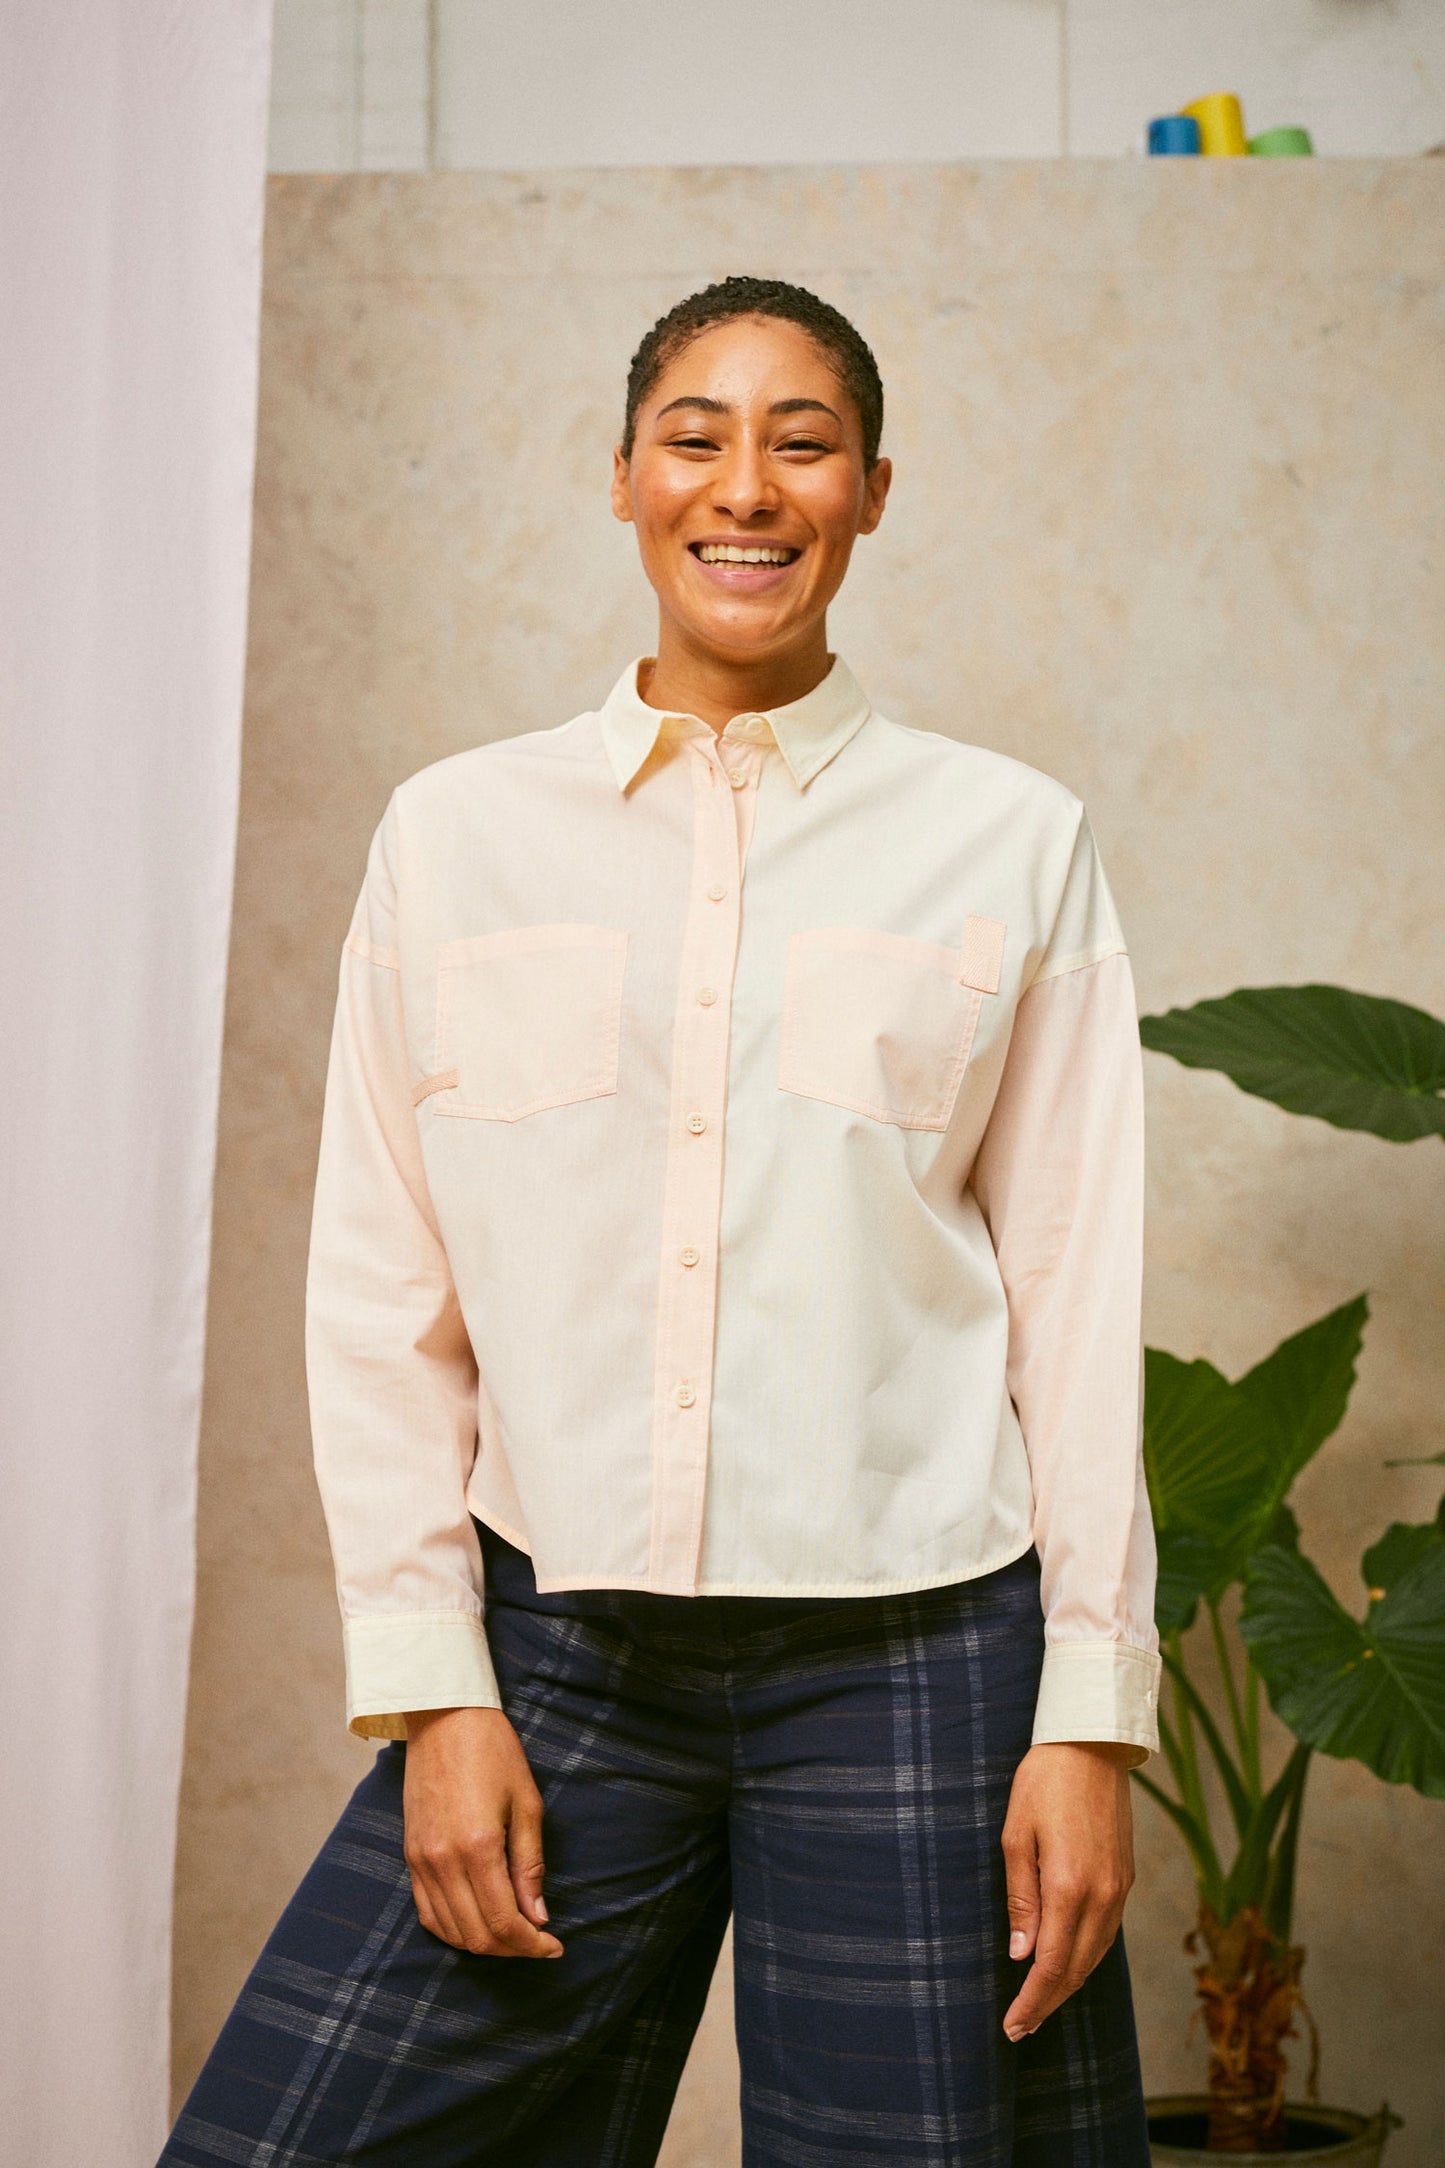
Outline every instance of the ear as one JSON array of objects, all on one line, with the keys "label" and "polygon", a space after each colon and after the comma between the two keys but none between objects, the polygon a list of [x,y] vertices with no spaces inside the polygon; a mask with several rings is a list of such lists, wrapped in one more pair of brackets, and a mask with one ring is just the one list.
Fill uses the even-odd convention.
[{"label": "ear", "polygon": [[866,477],[864,503],[858,530],[860,535],[871,534],[880,522],[891,483],[892,469],[891,460],[880,456]]},{"label": "ear", "polygon": [[611,488],[611,504],[614,515],[618,520],[630,523],[633,519],[631,500],[629,464],[618,445],[614,450],[614,461]]}]

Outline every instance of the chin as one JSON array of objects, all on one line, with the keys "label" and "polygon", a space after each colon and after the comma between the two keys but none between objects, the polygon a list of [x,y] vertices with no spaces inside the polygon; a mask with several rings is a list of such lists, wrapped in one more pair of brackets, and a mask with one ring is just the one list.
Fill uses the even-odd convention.
[{"label": "chin", "polygon": [[692,613],[682,620],[695,640],[733,655],[763,654],[785,642],[798,631],[797,625],[742,607],[736,607],[715,616],[699,617]]}]

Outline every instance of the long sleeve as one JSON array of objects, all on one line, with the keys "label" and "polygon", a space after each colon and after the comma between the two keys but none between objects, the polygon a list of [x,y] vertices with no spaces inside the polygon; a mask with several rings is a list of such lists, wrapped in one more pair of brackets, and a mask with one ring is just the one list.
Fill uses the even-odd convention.
[{"label": "long sleeve", "polygon": [[1087,823],[1083,821],[1054,936],[1019,1003],[1000,1086],[970,1179],[994,1245],[1010,1309],[1007,1379],[1030,1461],[1046,1644],[1033,1741],[1113,1740],[1133,1746],[1135,1764],[1157,1751],[1158,1637],[1153,1618],[1156,1550],[1142,1464],[1142,1337],[1143,1106],[1142,1065],[1132,972]]},{"label": "long sleeve", "polygon": [[500,1703],[482,1621],[482,1564],[464,1491],[476,1449],[477,1370],[428,1190],[411,1092],[396,933],[396,806],[393,798],[373,838],[365,878],[343,950],[327,1074],[306,1286],[306,1360],[315,1468],[333,1553],[345,1638],[348,1728],[362,1737],[404,1738],[404,1710]]}]

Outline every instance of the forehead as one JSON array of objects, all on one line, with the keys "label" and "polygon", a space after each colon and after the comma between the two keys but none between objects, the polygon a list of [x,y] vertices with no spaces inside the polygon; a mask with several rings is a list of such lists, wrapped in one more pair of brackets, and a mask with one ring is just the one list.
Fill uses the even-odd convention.
[{"label": "forehead", "polygon": [[763,398],[810,396],[819,398],[847,416],[854,413],[853,404],[843,389],[834,359],[801,325],[775,318],[751,316],[727,320],[699,331],[664,365],[646,400],[653,409],[691,393],[739,405]]}]

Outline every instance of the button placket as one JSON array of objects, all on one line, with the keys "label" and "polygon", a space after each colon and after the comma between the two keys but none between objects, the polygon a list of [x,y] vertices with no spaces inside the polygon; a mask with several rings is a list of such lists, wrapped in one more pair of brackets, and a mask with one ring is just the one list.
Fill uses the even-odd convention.
[{"label": "button placket", "polygon": [[705,1490],[717,1290],[716,1264],[722,1197],[723,1136],[732,986],[741,924],[739,827],[734,793],[713,787],[726,770],[711,734],[688,747],[693,789],[693,859],[674,1017],[672,1099],[674,1115],[665,1174],[655,1370],[651,1585],[676,1593],[695,1593]]}]

